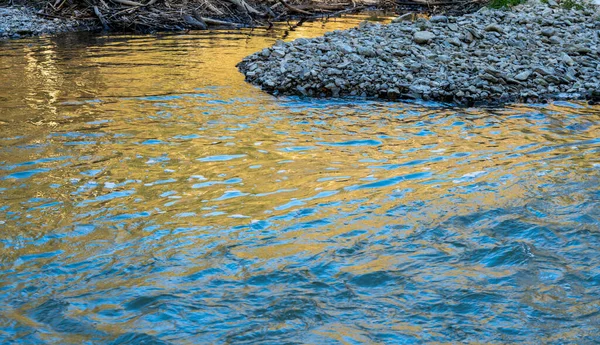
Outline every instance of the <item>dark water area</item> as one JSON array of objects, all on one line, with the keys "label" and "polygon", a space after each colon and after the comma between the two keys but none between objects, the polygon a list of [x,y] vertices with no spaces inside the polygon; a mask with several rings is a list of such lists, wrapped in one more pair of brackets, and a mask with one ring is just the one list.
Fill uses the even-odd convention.
[{"label": "dark water area", "polygon": [[327,31],[355,26],[364,16],[352,16],[325,24],[317,22],[286,32],[285,25],[269,33],[263,30],[140,36],[104,36],[76,35],[1,42],[0,51],[0,344],[373,344],[468,343],[584,344],[600,342],[600,108],[580,103],[559,102],[541,105],[511,105],[501,108],[456,108],[433,103],[392,103],[352,100],[318,100],[272,97],[247,84],[234,66],[245,56],[272,44],[279,38],[315,37]]}]

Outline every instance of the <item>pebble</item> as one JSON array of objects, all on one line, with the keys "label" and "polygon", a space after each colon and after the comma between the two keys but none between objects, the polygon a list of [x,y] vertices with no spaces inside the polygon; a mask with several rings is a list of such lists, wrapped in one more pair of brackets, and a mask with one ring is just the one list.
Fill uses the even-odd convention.
[{"label": "pebble", "polygon": [[490,24],[485,27],[485,31],[492,32],[504,33],[504,29],[500,26],[496,24]]},{"label": "pebble", "polygon": [[528,79],[532,73],[531,71],[524,71],[520,73],[516,75],[515,75],[514,79],[521,81],[524,81]]},{"label": "pebble", "polygon": [[448,17],[443,15],[437,15],[433,16],[428,20],[432,23],[448,23],[449,21]]},{"label": "pebble", "polygon": [[430,42],[435,38],[435,34],[431,32],[427,31],[419,31],[414,33],[413,39],[415,43],[421,44],[425,44]]},{"label": "pebble", "polygon": [[600,88],[600,8],[572,9],[552,8],[536,0],[532,0],[509,11],[484,8],[476,12],[459,16],[434,16],[427,20],[423,18],[404,19],[388,25],[365,22],[353,29],[328,33],[323,37],[284,42],[244,58],[237,66],[248,81],[275,95],[300,95],[316,97],[360,97],[394,99],[420,99],[465,104],[477,102],[535,102],[557,98],[586,99]]}]

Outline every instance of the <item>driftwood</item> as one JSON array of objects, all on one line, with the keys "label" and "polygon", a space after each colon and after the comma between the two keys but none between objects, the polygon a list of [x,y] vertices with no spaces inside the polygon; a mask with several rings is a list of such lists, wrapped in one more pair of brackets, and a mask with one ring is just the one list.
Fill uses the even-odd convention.
[{"label": "driftwood", "polygon": [[264,14],[246,3],[244,0],[225,0],[235,5],[241,10],[244,12],[248,12],[248,13],[257,15],[262,16],[264,16]]},{"label": "driftwood", "polygon": [[114,2],[125,5],[130,6],[134,6],[141,7],[144,6],[140,3],[134,1],[126,0],[111,0]]},{"label": "driftwood", "polygon": [[126,31],[149,31],[162,30],[205,29],[211,26],[246,27],[264,26],[270,28],[273,21],[300,20],[298,23],[319,18],[339,16],[345,13],[356,12],[369,7],[429,12],[451,8],[466,11],[475,10],[482,5],[484,0],[339,0],[135,0],[36,0],[47,1],[44,10],[38,15],[50,17],[79,19],[83,21],[94,20],[106,30],[112,29]]},{"label": "driftwood", "polygon": [[186,23],[192,27],[192,28],[200,30],[205,30],[208,28],[206,22],[205,22],[200,18],[201,19],[196,19],[196,18],[188,14],[184,14],[182,17],[185,22]]},{"label": "driftwood", "polygon": [[93,8],[95,14],[98,18],[102,25],[105,31],[110,29],[106,20],[103,16],[96,5]]},{"label": "driftwood", "polygon": [[312,16],[313,14],[313,13],[297,8],[291,5],[290,5],[283,0],[279,0],[280,3],[285,7],[291,11],[295,13],[303,14],[305,15]]},{"label": "driftwood", "polygon": [[218,20],[216,19],[206,18],[202,18],[203,21],[208,24],[219,26],[228,26],[239,27],[243,26],[243,24],[230,22]]}]

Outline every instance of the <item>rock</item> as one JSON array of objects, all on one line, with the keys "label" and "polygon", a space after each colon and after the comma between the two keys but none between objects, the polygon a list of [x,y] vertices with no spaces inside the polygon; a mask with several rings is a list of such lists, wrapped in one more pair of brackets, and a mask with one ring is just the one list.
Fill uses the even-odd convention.
[{"label": "rock", "polygon": [[376,54],[375,52],[372,48],[363,46],[359,46],[357,49],[358,54],[369,57],[373,57],[377,55]]},{"label": "rock", "polygon": [[270,56],[270,49],[266,48],[259,52],[259,53],[262,57],[266,57]]},{"label": "rock", "polygon": [[349,54],[354,52],[354,50],[350,45],[342,43],[341,43],[337,45],[338,50],[346,54]]},{"label": "rock", "polygon": [[544,67],[537,67],[532,70],[536,73],[537,73],[542,76],[545,76],[550,75],[554,73],[554,71],[548,68]]},{"label": "rock", "polygon": [[575,63],[573,59],[567,54],[563,52],[561,55],[561,60],[566,64],[570,66],[573,66]]},{"label": "rock", "polygon": [[447,39],[447,42],[455,46],[461,47],[462,45],[461,41],[457,38],[456,37],[452,37],[452,38]]},{"label": "rock", "polygon": [[435,37],[435,36],[432,32],[426,31],[418,31],[414,33],[413,38],[414,42],[420,44],[426,44],[431,42]]},{"label": "rock", "polygon": [[490,74],[487,73],[482,75],[481,74],[480,78],[491,82],[493,83],[497,83],[498,82],[498,78],[495,77]]},{"label": "rock", "polygon": [[520,81],[524,81],[528,79],[532,73],[531,71],[524,71],[514,76],[514,79]]},{"label": "rock", "polygon": [[272,56],[273,55],[277,57],[281,57],[280,58],[285,56],[286,54],[285,50],[278,49],[274,49],[272,52]]},{"label": "rock", "polygon": [[322,44],[318,44],[317,47],[320,50],[326,52],[330,50],[331,50],[331,49],[330,45],[323,43]]},{"label": "rock", "polygon": [[556,31],[554,28],[544,28],[541,32],[542,35],[547,37],[551,37],[555,35]]},{"label": "rock", "polygon": [[579,45],[575,47],[574,50],[576,52],[584,55],[587,54],[591,53],[593,51],[588,47]]},{"label": "rock", "polygon": [[448,17],[443,15],[437,15],[433,16],[428,20],[432,23],[448,23],[449,21]]},{"label": "rock", "polygon": [[407,13],[393,19],[392,22],[393,23],[400,23],[406,21],[413,21],[417,18],[416,14],[411,12],[412,13]]},{"label": "rock", "polygon": [[561,44],[564,42],[557,36],[552,36],[548,39],[549,43],[554,44]]},{"label": "rock", "polygon": [[493,32],[504,33],[504,29],[499,25],[497,24],[490,24],[486,26],[484,30],[488,32]]},{"label": "rock", "polygon": [[467,31],[468,32],[464,33],[462,37],[461,36],[462,41],[463,41],[468,44],[474,41],[474,37],[471,33]]}]

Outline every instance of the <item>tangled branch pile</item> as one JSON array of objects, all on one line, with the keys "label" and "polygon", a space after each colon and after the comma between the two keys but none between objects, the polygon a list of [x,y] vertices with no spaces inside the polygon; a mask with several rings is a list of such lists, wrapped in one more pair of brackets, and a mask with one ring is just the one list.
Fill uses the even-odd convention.
[{"label": "tangled branch pile", "polygon": [[341,12],[357,11],[366,7],[384,7],[387,0],[255,0],[47,0],[37,3],[38,7],[42,7],[41,15],[53,18],[67,18],[81,20],[93,20],[100,23],[107,30],[140,31],[144,32],[159,30],[206,29],[212,26],[227,26],[231,27],[252,26],[271,26],[272,22],[284,20],[294,17],[308,18],[335,15]]}]

